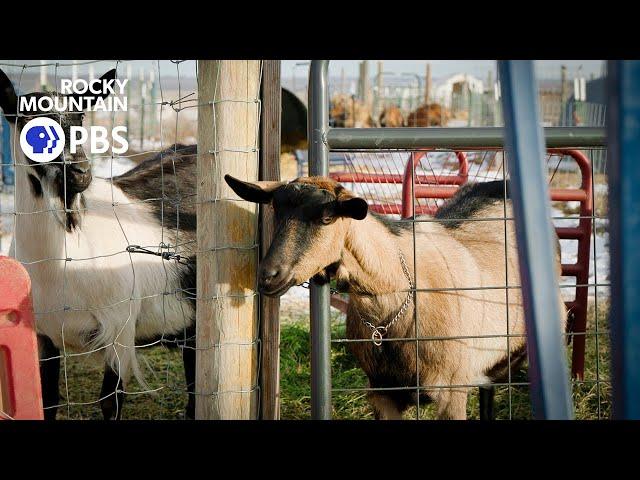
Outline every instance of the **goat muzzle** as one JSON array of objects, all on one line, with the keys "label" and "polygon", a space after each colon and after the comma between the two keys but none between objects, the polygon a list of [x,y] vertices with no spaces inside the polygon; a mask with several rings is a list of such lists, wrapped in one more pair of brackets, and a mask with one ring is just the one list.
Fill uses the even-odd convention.
[{"label": "goat muzzle", "polygon": [[289,268],[281,266],[272,266],[262,265],[259,270],[258,287],[260,293],[269,296],[276,297],[285,293],[295,282]]},{"label": "goat muzzle", "polygon": [[72,165],[67,170],[67,188],[74,193],[81,193],[85,191],[91,183],[92,179],[92,174],[90,168],[82,168]]}]

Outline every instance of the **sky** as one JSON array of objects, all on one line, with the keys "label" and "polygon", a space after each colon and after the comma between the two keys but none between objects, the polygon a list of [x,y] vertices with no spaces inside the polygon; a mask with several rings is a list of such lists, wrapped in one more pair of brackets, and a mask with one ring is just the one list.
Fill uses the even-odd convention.
[{"label": "sky", "polygon": [[[409,73],[424,76],[427,62],[431,64],[432,78],[438,78],[447,77],[456,73],[467,73],[485,79],[489,70],[496,72],[496,60],[383,60],[383,71],[388,71],[396,74]],[[559,77],[560,65],[566,65],[569,72],[576,72],[581,65],[582,70],[587,78],[593,73],[596,77],[600,75],[603,61],[599,60],[543,60],[535,62],[538,76],[543,77]],[[343,68],[346,77],[358,77],[359,60],[337,60],[329,62],[329,76],[339,76]],[[295,71],[296,77],[305,77],[309,66],[296,65],[296,63],[308,62],[308,60],[282,60],[282,76],[290,78]],[[377,72],[377,60],[371,60],[369,67],[372,76]]]},{"label": "sky", "polygon": [[[433,78],[447,77],[456,73],[467,73],[485,79],[489,70],[496,70],[495,60],[383,60],[383,71],[393,72],[397,75],[408,73],[424,76],[427,62],[431,63],[431,69]],[[559,77],[560,65],[567,65],[569,73],[576,72],[581,65],[582,70],[587,78],[592,74],[599,77],[603,61],[597,60],[544,60],[535,62],[539,77]],[[195,77],[196,71],[196,60],[187,60],[177,65],[167,60],[161,60],[160,65],[160,71],[163,76],[176,76],[179,67],[181,76]],[[339,76],[343,68],[346,77],[358,77],[359,60],[335,60],[330,63],[329,69],[330,76]],[[306,63],[310,60],[282,60],[282,77],[290,79],[294,72],[301,79],[307,76],[308,65],[295,66],[298,63]],[[131,63],[133,75],[137,75],[141,68],[157,71],[158,65],[156,60],[134,60],[126,63]],[[40,60],[16,60],[8,62],[0,59],[0,63],[10,63],[14,65],[27,64],[39,64]],[[111,68],[115,65],[115,61],[105,62],[95,66],[96,73],[105,68]],[[377,71],[377,60],[371,60],[369,69],[373,77]],[[70,73],[71,67],[60,67],[60,74]],[[89,67],[82,64],[79,68],[81,74]],[[71,63],[71,60],[57,60],[62,64]]]}]

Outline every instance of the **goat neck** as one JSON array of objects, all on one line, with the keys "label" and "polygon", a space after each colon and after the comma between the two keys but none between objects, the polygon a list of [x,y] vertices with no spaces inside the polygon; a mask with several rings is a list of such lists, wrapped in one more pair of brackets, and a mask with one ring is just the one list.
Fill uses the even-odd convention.
[{"label": "goat neck", "polygon": [[[369,216],[362,221],[351,223],[346,235],[341,264],[336,273],[336,278],[339,285],[348,285],[351,298],[356,301],[362,301],[367,298],[371,300],[375,298],[382,300],[391,308],[396,303],[401,304],[410,285],[402,267],[400,259],[400,252],[407,258],[411,258],[411,248],[409,240],[406,235],[395,235],[379,220],[373,216]],[[410,273],[413,277],[413,269],[409,266]]]},{"label": "goat neck", "polygon": [[[63,256],[65,231],[52,209],[59,208],[51,205],[46,196],[42,194],[42,186],[33,176],[28,173],[27,168],[19,164],[16,169],[15,176],[15,209],[18,213],[15,219],[13,247],[15,258],[23,262],[31,262],[48,258],[59,258]],[[27,162],[23,157],[19,162]]]}]

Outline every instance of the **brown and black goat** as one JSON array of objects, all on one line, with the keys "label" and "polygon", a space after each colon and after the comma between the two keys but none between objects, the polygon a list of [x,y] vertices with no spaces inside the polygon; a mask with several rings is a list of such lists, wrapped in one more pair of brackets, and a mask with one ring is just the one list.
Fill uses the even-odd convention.
[{"label": "brown and black goat", "polygon": [[400,109],[397,105],[386,106],[379,116],[379,125],[382,127],[392,128],[397,127],[403,127],[405,122],[404,118]]},{"label": "brown and black goat", "polygon": [[[504,184],[500,181],[465,185],[441,207],[432,222],[415,222],[415,243],[411,222],[393,222],[370,212],[364,199],[356,197],[335,181],[322,177],[299,178],[289,183],[269,182],[247,183],[226,175],[227,184],[244,200],[272,205],[277,226],[274,239],[259,269],[259,289],[265,295],[280,296],[290,288],[312,277],[321,282],[335,278],[339,289],[351,294],[347,318],[347,337],[368,340],[350,343],[352,351],[368,377],[372,391],[369,396],[377,419],[398,419],[415,400],[416,385],[419,381],[421,399],[435,402],[439,419],[465,419],[467,415],[467,397],[471,387],[503,380],[511,359],[512,368],[526,357],[522,300],[519,289],[494,287],[519,285],[518,260],[513,221],[502,219],[512,217],[510,200],[504,205]],[[414,242],[417,271],[413,268]],[[418,309],[414,312],[413,286]],[[552,301],[562,303],[560,292]],[[421,341],[405,341],[418,336]],[[482,218],[499,220],[474,221]]]}]

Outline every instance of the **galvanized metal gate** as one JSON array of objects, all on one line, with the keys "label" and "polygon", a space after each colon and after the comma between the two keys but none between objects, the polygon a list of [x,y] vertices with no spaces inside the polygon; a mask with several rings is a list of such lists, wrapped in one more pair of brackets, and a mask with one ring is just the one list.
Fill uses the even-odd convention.
[{"label": "galvanized metal gate", "polygon": [[[550,198],[542,165],[545,147],[555,149],[603,147],[605,139],[604,129],[581,127],[553,127],[542,129],[539,125],[535,79],[531,62],[499,62],[506,128],[403,128],[333,129],[329,127],[328,60],[319,60],[311,63],[309,85],[309,175],[329,175],[329,149],[397,149],[418,150],[427,148],[466,149],[506,148],[510,173],[520,261],[521,278],[526,318],[532,399],[536,418],[572,418],[572,408],[564,348],[558,329],[560,312],[550,308],[546,300],[556,291],[557,283],[553,268],[553,246],[548,202],[539,200]],[[329,316],[329,286],[311,283],[312,389],[312,418],[327,419],[331,417],[331,334]],[[411,194],[411,205],[415,206],[415,173],[412,169],[410,184],[404,186]],[[408,181],[410,175],[404,175],[404,181]],[[513,92],[517,83],[518,95]]]}]

